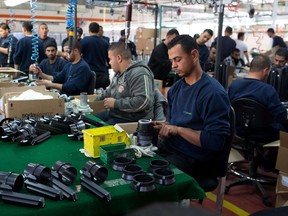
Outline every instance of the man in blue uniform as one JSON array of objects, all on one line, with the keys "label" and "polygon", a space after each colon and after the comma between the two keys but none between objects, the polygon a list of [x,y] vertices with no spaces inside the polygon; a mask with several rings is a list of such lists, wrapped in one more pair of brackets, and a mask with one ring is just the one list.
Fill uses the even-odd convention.
[{"label": "man in blue uniform", "polygon": [[[250,70],[247,77],[242,79],[238,79],[234,81],[230,86],[228,90],[228,94],[231,101],[242,98],[249,98],[255,100],[265,106],[271,113],[273,117],[275,125],[265,129],[263,127],[259,133],[253,133],[253,136],[258,140],[262,142],[271,142],[279,139],[279,129],[287,130],[287,113],[285,108],[282,104],[279,98],[278,94],[273,86],[268,84],[264,82],[268,76],[271,68],[271,62],[268,56],[260,55],[255,57],[252,61],[250,66]],[[241,136],[241,128],[236,129],[238,134]]]},{"label": "man in blue uniform", "polygon": [[[254,140],[265,143],[268,143],[279,139],[279,130],[287,131],[288,129],[287,113],[286,109],[282,104],[276,91],[273,86],[268,84],[264,82],[268,76],[270,71],[271,66],[271,62],[268,56],[260,55],[255,57],[251,62],[250,66],[250,70],[247,77],[242,79],[238,79],[233,82],[230,86],[228,90],[229,97],[231,101],[242,98],[247,98],[252,99],[260,103],[266,107],[271,113],[273,118],[273,124],[269,127],[261,128],[261,130],[253,131],[252,135]],[[273,148],[265,148],[264,156],[261,160],[261,166],[265,167],[268,170],[274,170],[276,161],[277,153],[277,148]],[[237,136],[243,136],[244,132],[242,128],[236,128]]]},{"label": "man in blue uniform", "polygon": [[[57,46],[55,42],[51,41],[49,42],[47,42],[45,46],[45,53],[47,57],[47,58],[42,61],[39,65],[41,71],[48,75],[52,75],[53,77],[53,74],[61,71],[68,62],[68,61],[62,58],[57,56]],[[30,66],[29,70],[34,72],[37,68],[34,64],[30,65]]]},{"label": "man in blue uniform", "polygon": [[33,45],[32,47],[33,39],[32,32],[33,26],[31,22],[25,21],[22,25],[22,31],[25,36],[25,37],[20,39],[16,45],[16,47],[13,59],[14,59],[14,63],[15,69],[25,72],[27,76],[29,73],[29,68],[31,64],[35,63],[36,62],[30,58],[34,54],[38,54],[38,58],[37,60],[39,64],[44,58],[45,57],[44,48],[42,41],[38,38],[37,37],[38,43],[38,48],[37,52],[39,53],[33,52]]},{"label": "man in blue uniform", "polygon": [[283,48],[287,48],[287,46],[282,37],[276,35],[274,30],[273,28],[269,28],[267,31],[268,36],[273,39],[273,41],[272,48],[278,46]]},{"label": "man in blue uniform", "polygon": [[[7,23],[1,23],[0,26],[0,67],[14,67],[13,57],[14,51],[15,53],[15,48],[17,41],[18,41],[16,37],[13,36],[13,34],[10,34],[10,29]],[[8,58],[9,56],[9,60],[8,62]]]},{"label": "man in blue uniform", "polygon": [[88,92],[89,85],[91,76],[91,72],[89,67],[87,63],[81,58],[80,45],[78,41],[73,41],[71,53],[69,55],[69,59],[70,63],[66,64],[62,71],[53,75],[53,76],[43,73],[39,66],[37,71],[39,75],[43,80],[36,80],[37,85],[44,85],[47,87],[56,89],[63,93],[70,95],[78,95],[82,92]]},{"label": "man in blue uniform", "polygon": [[214,42],[216,45],[217,50],[218,48],[221,49],[221,56],[220,60],[221,62],[230,55],[233,49],[236,48],[236,43],[231,37],[231,36],[233,32],[232,28],[229,26],[228,26],[225,28],[224,35],[223,37],[222,35],[220,39],[222,43],[220,48],[217,45],[217,37],[215,38]]},{"label": "man in blue uniform", "polygon": [[100,37],[98,36],[100,27],[98,23],[94,22],[92,22],[89,26],[89,36],[84,37],[80,42],[81,46],[81,51],[83,59],[87,62],[90,67],[91,71],[94,71],[96,74],[96,83],[95,87],[96,89],[100,88],[104,88],[105,89],[110,83],[108,69],[108,50],[109,44]]},{"label": "man in blue uniform", "polygon": [[211,39],[213,35],[213,31],[210,29],[205,29],[201,34],[196,40],[199,50],[199,58],[200,64],[203,70],[206,71],[204,65],[205,67],[205,63],[208,61],[209,55],[209,51],[206,45],[204,44],[207,42]]},{"label": "man in blue uniform", "polygon": [[52,42],[54,42],[57,46],[56,40],[53,38],[48,36],[49,29],[48,28],[47,24],[45,23],[41,23],[39,26],[38,32],[39,34],[39,38],[42,42],[45,49],[47,43]]},{"label": "man in blue uniform", "polygon": [[159,134],[164,140],[159,146],[159,152],[180,169],[197,179],[211,174],[211,166],[217,155],[222,154],[224,145],[230,133],[229,126],[229,117],[230,103],[227,93],[217,80],[211,77],[203,71],[200,65],[198,47],[195,39],[188,35],[180,35],[175,38],[169,43],[168,48],[169,59],[172,61],[172,68],[181,78],[172,86],[168,92],[168,97],[169,111],[166,123],[155,123],[155,128],[159,130]]}]

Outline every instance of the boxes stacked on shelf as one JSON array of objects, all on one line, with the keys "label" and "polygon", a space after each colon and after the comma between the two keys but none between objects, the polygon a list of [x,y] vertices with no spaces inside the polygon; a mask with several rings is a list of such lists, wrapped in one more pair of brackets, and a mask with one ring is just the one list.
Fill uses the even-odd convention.
[{"label": "boxes stacked on shelf", "polygon": [[278,150],[278,154],[277,158],[276,167],[280,172],[279,173],[276,188],[276,202],[275,207],[286,206],[288,206],[288,156],[287,158],[288,152],[288,133],[280,131],[280,145]]}]

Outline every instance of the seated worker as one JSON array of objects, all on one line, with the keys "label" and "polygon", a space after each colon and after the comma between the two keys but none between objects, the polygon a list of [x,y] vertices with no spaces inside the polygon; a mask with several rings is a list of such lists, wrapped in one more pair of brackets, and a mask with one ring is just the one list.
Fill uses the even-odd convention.
[{"label": "seated worker", "polygon": [[230,134],[229,123],[229,118],[230,104],[228,96],[225,90],[217,80],[211,77],[203,71],[200,65],[199,58],[198,47],[195,39],[188,35],[180,35],[175,38],[169,43],[168,48],[169,59],[172,61],[172,68],[181,78],[168,90],[168,113],[167,122],[164,123],[154,122],[154,128],[159,129],[159,135],[164,141],[158,145],[160,154],[173,164],[184,172],[194,177],[196,180],[211,174],[211,164],[213,164],[216,156],[222,153],[224,144]]},{"label": "seated worker", "polygon": [[245,65],[244,60],[240,58],[240,50],[238,48],[234,48],[231,53],[229,57],[225,58],[223,62],[227,65],[229,64],[229,66],[235,67],[235,69],[234,73],[236,74],[240,72],[240,67],[244,67]]},{"label": "seated worker", "polygon": [[102,94],[95,100],[104,100],[104,107],[108,110],[97,115],[97,116],[108,124],[112,124],[127,122],[135,122],[141,119],[153,119],[154,115],[154,83],[153,74],[149,68],[142,62],[138,62],[133,65],[131,50],[125,48],[125,43],[121,42],[112,43],[108,49],[109,63],[114,71],[115,75],[109,88],[102,92]]},{"label": "seated worker", "polygon": [[210,49],[209,57],[208,60],[205,64],[204,69],[205,67],[205,72],[214,72],[215,68],[216,52],[216,44],[214,43],[212,43]]},{"label": "seated worker", "polygon": [[[45,46],[45,53],[47,57],[46,59],[42,60],[39,66],[42,72],[46,73],[45,74],[53,76],[53,74],[61,71],[68,62],[68,61],[65,60],[57,56],[57,46],[55,42],[51,41],[49,42],[47,42]],[[30,71],[35,72],[36,69],[37,71],[37,69],[32,63],[29,68]]]},{"label": "seated worker", "polygon": [[[249,98],[254,100],[265,106],[271,113],[273,118],[274,124],[267,128],[262,128],[260,132],[254,131],[253,132],[254,139],[260,142],[267,143],[274,141],[279,139],[279,130],[283,130],[287,131],[288,127],[287,120],[287,112],[285,108],[282,104],[279,98],[278,94],[272,85],[265,83],[265,81],[269,74],[271,66],[271,62],[268,56],[261,55],[254,57],[250,64],[250,70],[247,77],[240,79],[236,79],[230,86],[228,90],[228,94],[231,101],[242,98]],[[265,148],[266,152],[265,152],[263,160],[261,160],[262,164],[265,168],[272,171],[275,167],[277,152],[277,148]],[[237,134],[240,136],[245,133],[240,128],[236,128]]]},{"label": "seated worker", "polygon": [[[255,57],[250,64],[250,70],[246,78],[241,79],[237,79],[233,81],[228,90],[228,94],[231,101],[241,98],[249,98],[254,100],[260,103],[266,107],[271,113],[273,117],[275,124],[265,130],[261,129],[258,134],[254,133],[255,138],[260,141],[266,143],[274,141],[279,139],[279,129],[287,130],[287,112],[285,108],[282,104],[279,98],[278,94],[273,86],[265,83],[265,81],[269,74],[271,66],[271,62],[268,56],[260,55]],[[236,128],[237,132],[241,136],[242,133],[241,130]]]},{"label": "seated worker", "polygon": [[288,65],[288,49],[286,48],[279,48],[275,53],[273,60],[273,67],[282,67]]},{"label": "seated worker", "polygon": [[36,80],[37,85],[44,85],[47,87],[54,88],[58,90],[62,93],[70,95],[78,95],[82,92],[87,92],[89,87],[91,73],[90,69],[88,65],[81,57],[80,46],[79,42],[74,40],[72,44],[72,48],[71,52],[68,57],[70,62],[66,64],[60,73],[57,73],[52,76],[47,74],[43,73],[39,66],[36,71],[43,80]]}]

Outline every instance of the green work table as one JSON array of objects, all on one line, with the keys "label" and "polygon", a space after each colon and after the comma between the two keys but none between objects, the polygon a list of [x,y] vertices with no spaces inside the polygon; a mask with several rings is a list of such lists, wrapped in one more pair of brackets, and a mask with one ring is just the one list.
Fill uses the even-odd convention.
[{"label": "green work table", "polygon": [[[200,199],[205,197],[205,193],[193,178],[182,172],[178,169],[170,165],[175,174],[175,183],[168,186],[156,185],[156,190],[145,193],[139,193],[133,190],[129,182],[121,179],[121,172],[115,171],[108,164],[108,177],[106,181],[100,185],[110,192],[112,200],[108,202],[101,199],[84,188],[80,188],[80,170],[87,161],[91,160],[101,163],[100,159],[94,159],[88,158],[78,150],[84,147],[82,141],[72,140],[65,135],[55,135],[39,145],[31,146],[22,146],[16,143],[10,142],[0,142],[0,171],[5,172],[13,172],[22,174],[28,163],[42,164],[51,168],[58,160],[69,163],[77,169],[78,173],[76,180],[70,187],[75,190],[78,189],[78,200],[75,202],[64,199],[60,201],[45,198],[45,207],[40,209],[7,204],[0,200],[0,215],[10,216],[13,215],[48,215],[52,216],[61,215],[118,215],[133,211],[135,209],[153,202],[172,201],[178,201],[184,199]],[[142,158],[136,160],[136,164],[140,165],[142,169],[147,171],[150,161],[155,158]],[[21,192],[27,194],[34,194],[27,191],[24,186]],[[157,155],[156,158],[161,158]]]}]

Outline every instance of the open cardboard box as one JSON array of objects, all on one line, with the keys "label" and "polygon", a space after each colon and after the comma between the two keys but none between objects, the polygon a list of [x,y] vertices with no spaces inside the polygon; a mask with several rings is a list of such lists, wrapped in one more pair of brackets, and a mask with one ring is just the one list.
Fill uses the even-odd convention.
[{"label": "open cardboard box", "polygon": [[25,73],[14,68],[8,67],[0,67],[0,73],[9,74],[12,78],[18,76],[22,75],[26,75]]},{"label": "open cardboard box", "polygon": [[44,85],[38,86],[18,86],[17,84],[15,87],[13,83],[12,86],[8,86],[11,84],[7,84],[1,83],[0,86],[0,98],[3,97],[4,94],[10,92],[23,92],[27,90],[31,89],[37,92],[47,92],[47,91]]},{"label": "open cardboard box", "polygon": [[[7,117],[14,118],[20,118],[35,117],[48,116],[52,116],[58,113],[60,114],[64,114],[65,110],[65,104],[64,99],[60,98],[58,98],[56,94],[53,92],[49,92],[45,90],[43,91],[40,90],[36,91],[46,95],[50,95],[54,98],[50,99],[45,99],[23,100],[14,100],[10,98],[13,96],[19,95],[23,92],[14,92],[6,93],[10,96],[4,96],[5,99],[4,104],[5,102],[5,115],[7,119]],[[35,91],[37,90],[32,89]]]}]

